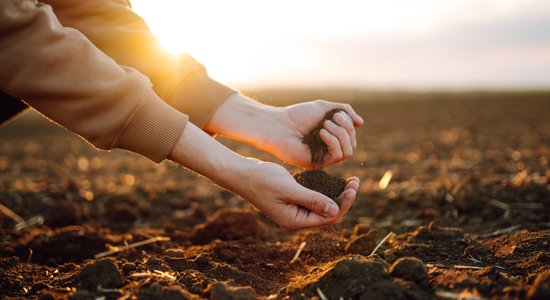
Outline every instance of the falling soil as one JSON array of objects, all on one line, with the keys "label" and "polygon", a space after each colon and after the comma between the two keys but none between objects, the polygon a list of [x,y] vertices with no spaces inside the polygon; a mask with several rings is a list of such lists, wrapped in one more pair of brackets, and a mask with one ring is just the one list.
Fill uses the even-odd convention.
[{"label": "falling soil", "polygon": [[308,170],[303,172],[295,174],[294,177],[298,183],[307,188],[319,192],[336,201],[339,206],[340,204],[339,196],[344,190],[346,184],[346,180],[344,178],[336,176],[332,176],[328,174],[322,170]]},{"label": "falling soil", "polygon": [[[309,189],[312,189],[325,195],[332,199],[340,205],[339,195],[345,190],[346,180],[339,176],[332,176],[321,170],[308,170],[303,172],[295,174],[294,177],[297,182]],[[327,112],[324,117],[311,132],[303,137],[303,143],[307,145],[311,154],[311,162],[313,166],[321,166],[328,152],[328,146],[320,139],[320,131],[323,127],[326,120],[331,120],[335,114],[341,111],[345,111],[342,109],[334,109]]]},{"label": "falling soil", "polygon": [[[12,219],[0,213],[0,299],[264,299],[550,299],[550,93],[492,94],[441,94],[387,95],[392,101],[359,102],[353,106],[360,115],[369,115],[369,125],[358,133],[359,148],[351,158],[331,168],[340,174],[362,178],[354,205],[339,225],[288,232],[281,229],[242,199],[170,164],[156,165],[141,157],[122,151],[98,152],[78,138],[44,121],[26,116],[0,129],[0,202],[25,219],[41,214],[45,224],[17,230]],[[156,242],[120,251],[104,258],[95,258],[95,254],[158,237]],[[234,143],[228,143],[237,152],[266,159],[262,152]],[[388,169],[394,175],[383,190],[378,181]],[[389,232],[396,233],[370,255]],[[298,247],[302,250],[295,260]]]},{"label": "falling soil", "polygon": [[320,131],[324,126],[324,122],[327,120],[332,120],[333,116],[337,113],[345,110],[341,109],[334,109],[327,112],[324,117],[310,133],[306,135],[302,138],[303,143],[307,145],[310,151],[311,155],[311,165],[318,166],[322,164],[325,158],[328,153],[328,148],[326,144],[322,141],[320,135]]}]

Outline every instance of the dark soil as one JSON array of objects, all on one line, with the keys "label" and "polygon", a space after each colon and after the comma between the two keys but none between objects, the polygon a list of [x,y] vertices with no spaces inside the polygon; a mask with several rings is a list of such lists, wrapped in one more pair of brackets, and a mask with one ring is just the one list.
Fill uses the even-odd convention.
[{"label": "dark soil", "polygon": [[[321,170],[307,170],[303,172],[295,174],[294,177],[297,181],[299,183],[307,188],[317,191],[336,201],[339,206],[340,204],[339,196],[344,190],[347,181],[341,176],[332,176]],[[328,152],[328,146],[320,139],[320,131],[323,127],[326,120],[332,120],[334,114],[345,110],[341,109],[334,109],[327,112],[324,117],[310,133],[304,136],[302,140],[309,148],[311,155],[311,162],[313,166],[321,166]]]},{"label": "dark soil", "polygon": [[337,113],[345,110],[341,109],[334,109],[327,112],[324,117],[310,133],[304,136],[302,140],[304,144],[306,144],[310,150],[311,156],[311,164],[315,166],[321,165],[324,161],[325,157],[328,153],[328,148],[325,143],[321,140],[320,135],[320,131],[324,126],[324,122],[327,120],[332,120],[333,116]]},{"label": "dark soil", "polygon": [[[355,98],[364,100],[353,107],[370,121],[358,134],[359,149],[351,158],[327,169],[344,177],[359,176],[361,183],[356,201],[341,225],[284,232],[242,199],[168,163],[157,165],[125,151],[98,152],[76,137],[46,121],[25,116],[0,130],[0,202],[26,219],[39,215],[44,218],[44,224],[17,231],[13,220],[0,214],[0,299],[7,299],[310,299],[438,299],[549,299],[550,290],[550,94],[540,93],[495,94],[491,93],[464,94],[356,94]],[[156,237],[164,237],[160,241],[121,251],[105,258],[93,258],[97,253]],[[230,147],[246,155],[268,160],[272,157],[249,147],[228,143]],[[380,178],[389,170],[392,175],[389,185],[379,185]],[[389,232],[396,233],[371,255],[372,251]],[[305,246],[297,259],[292,259],[303,242]],[[265,99],[270,95],[253,95]]]},{"label": "dark soil", "polygon": [[340,205],[339,196],[343,192],[346,185],[346,181],[343,177],[339,176],[332,176],[328,174],[322,170],[307,170],[300,173],[295,174],[294,177],[298,183],[307,188],[314,190],[323,194],[337,202],[338,205]]}]

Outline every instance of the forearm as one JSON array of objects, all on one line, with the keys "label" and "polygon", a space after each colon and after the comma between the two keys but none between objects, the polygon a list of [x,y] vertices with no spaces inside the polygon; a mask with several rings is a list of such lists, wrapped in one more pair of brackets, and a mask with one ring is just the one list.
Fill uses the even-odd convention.
[{"label": "forearm", "polygon": [[153,84],[153,88],[156,94],[173,107],[189,116],[190,121],[202,128],[222,103],[232,94],[236,91],[210,78],[204,66],[187,54],[177,55],[168,53],[159,43],[156,37],[152,34],[144,21],[130,9],[125,1],[113,0],[98,0],[94,1],[72,0],[42,0],[51,5],[62,24],[76,29],[83,33],[93,44],[119,64],[134,68],[149,78]]},{"label": "forearm", "polygon": [[[241,185],[246,186],[246,173],[247,168],[258,162],[254,160],[246,158],[232,151],[208,135],[192,123],[188,123],[175,147],[167,158],[191,170],[208,178],[217,184],[236,193],[241,193]],[[237,182],[241,183],[238,186]]]},{"label": "forearm", "polygon": [[281,108],[271,106],[254,101],[241,94],[234,94],[227,99],[218,109],[213,116],[205,126],[204,129],[209,132],[219,134],[232,139],[250,144],[262,148],[261,141],[269,140],[274,133],[274,127],[278,125],[277,117],[281,112]]},{"label": "forearm", "polygon": [[25,101],[33,107],[51,119],[83,137],[97,147],[102,149],[123,148],[142,154],[157,162],[164,160],[183,130],[187,117],[164,103],[153,91],[149,79],[132,69],[118,65],[98,49],[78,31],[61,26],[49,6],[29,0],[2,0],[0,6],[0,90]]}]

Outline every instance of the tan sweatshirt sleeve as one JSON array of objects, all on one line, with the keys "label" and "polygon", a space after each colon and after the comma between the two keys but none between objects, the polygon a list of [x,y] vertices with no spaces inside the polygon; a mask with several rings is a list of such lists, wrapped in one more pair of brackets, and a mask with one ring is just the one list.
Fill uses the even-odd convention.
[{"label": "tan sweatshirt sleeve", "polygon": [[[238,91],[221,84],[209,77],[204,67],[188,55],[172,55],[162,48],[143,20],[132,11],[125,0],[44,0],[51,5],[62,24],[75,28],[83,33],[100,49],[120,64],[133,67],[148,77],[152,81],[155,92],[172,106],[189,115],[190,121],[202,128],[221,104],[231,95]],[[184,28],[181,38],[185,38],[184,30],[193,30],[193,28]],[[186,12],[182,12],[183,18]]]},{"label": "tan sweatshirt sleeve", "polygon": [[63,27],[54,15],[50,6],[31,0],[1,0],[0,5],[0,90],[23,100],[47,117],[83,137],[97,147],[102,149],[123,148],[143,155],[156,162],[162,161],[172,150],[184,129],[187,121],[187,116],[170,107],[155,94],[148,79],[133,69],[119,65],[94,46],[87,38],[75,29]]}]

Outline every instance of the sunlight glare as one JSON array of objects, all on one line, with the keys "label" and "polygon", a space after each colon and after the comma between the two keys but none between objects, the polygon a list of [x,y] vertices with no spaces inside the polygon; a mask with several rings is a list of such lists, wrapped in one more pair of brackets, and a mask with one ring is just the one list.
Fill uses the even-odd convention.
[{"label": "sunlight glare", "polygon": [[[309,0],[297,1],[286,0],[265,2],[245,0],[227,1],[190,1],[168,0],[162,1],[162,5],[155,1],[135,0],[131,2],[135,11],[145,19],[152,31],[167,50],[173,53],[187,52],[206,65],[212,75],[231,83],[254,82],[257,77],[269,77],[269,65],[277,65],[282,61],[289,63],[294,59],[301,59],[300,63],[314,63],[315,53],[304,48],[308,41],[330,38],[339,38],[392,33],[429,30],[437,18],[432,11],[436,9],[444,9],[449,7],[437,1],[418,1],[413,4],[409,1],[313,1]],[[292,45],[292,54],[285,50],[287,45]]]},{"label": "sunlight glare", "polygon": [[[509,69],[517,68],[511,62],[520,60],[531,62],[534,52],[546,50],[525,48],[529,55],[517,54],[516,46],[496,52],[483,45],[495,36],[475,40],[478,26],[489,28],[484,34],[491,34],[491,22],[514,18],[515,14],[531,4],[531,9],[547,7],[539,0],[524,1],[520,0],[389,0],[299,0],[260,1],[244,0],[225,1],[213,0],[192,1],[180,0],[132,0],[133,9],[145,20],[164,48],[173,53],[188,53],[206,66],[211,76],[227,84],[241,86],[295,86],[327,84],[334,85],[364,84],[389,85],[444,83],[454,85],[465,80],[491,80],[496,77],[503,78],[502,73],[480,72],[479,62],[472,62],[466,47],[479,50],[474,57],[490,57],[481,61],[482,65],[494,60],[497,55],[512,55],[504,60]],[[472,41],[457,43],[449,42],[454,36],[457,41]],[[497,36],[505,37],[510,32],[504,32]]]}]

